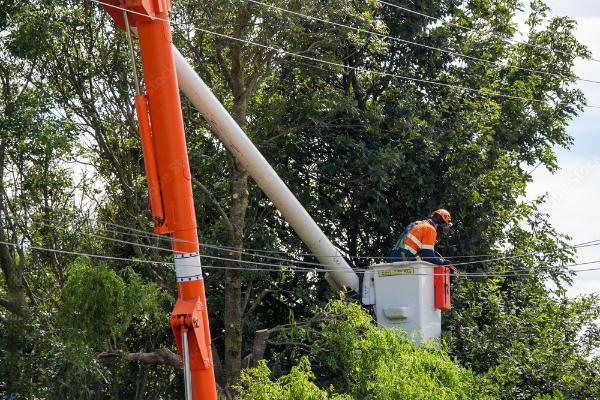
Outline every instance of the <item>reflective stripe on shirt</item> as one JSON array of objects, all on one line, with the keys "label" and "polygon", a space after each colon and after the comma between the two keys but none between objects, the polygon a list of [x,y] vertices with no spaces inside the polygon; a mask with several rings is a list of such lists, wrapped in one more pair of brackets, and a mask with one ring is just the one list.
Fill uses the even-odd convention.
[{"label": "reflective stripe on shirt", "polygon": [[417,251],[408,246],[406,246],[403,248],[411,253],[411,254],[416,255],[417,253]]},{"label": "reflective stripe on shirt", "polygon": [[406,236],[412,240],[418,247],[418,248],[422,248],[423,246],[423,245],[420,240],[417,239],[413,234],[409,232]]},{"label": "reflective stripe on shirt", "polygon": [[406,248],[411,248],[413,254],[419,253],[423,250],[434,250],[437,233],[434,227],[426,220],[424,220],[414,225],[406,234],[404,246]]}]

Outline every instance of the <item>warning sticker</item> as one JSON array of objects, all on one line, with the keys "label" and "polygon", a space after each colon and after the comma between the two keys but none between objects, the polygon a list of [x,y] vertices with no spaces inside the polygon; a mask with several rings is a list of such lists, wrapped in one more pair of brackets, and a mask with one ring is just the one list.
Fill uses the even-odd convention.
[{"label": "warning sticker", "polygon": [[381,277],[399,275],[407,275],[414,274],[415,272],[414,268],[404,268],[400,269],[394,269],[379,271],[377,276]]}]

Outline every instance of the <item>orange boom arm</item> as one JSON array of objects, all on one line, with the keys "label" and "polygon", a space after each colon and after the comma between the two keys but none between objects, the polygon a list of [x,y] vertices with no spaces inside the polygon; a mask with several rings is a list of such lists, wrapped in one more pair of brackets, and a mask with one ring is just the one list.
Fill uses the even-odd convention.
[{"label": "orange boom arm", "polygon": [[138,94],[135,99],[148,182],[151,210],[156,233],[171,233],[179,296],[171,316],[171,324],[177,343],[186,381],[186,398],[209,400],[217,399],[211,350],[211,342],[204,286],[199,254],[199,247],[190,172],[179,93],[172,48],[171,32],[168,13],[172,5],[170,0],[106,0],[105,9],[122,29],[137,28],[146,94]]}]

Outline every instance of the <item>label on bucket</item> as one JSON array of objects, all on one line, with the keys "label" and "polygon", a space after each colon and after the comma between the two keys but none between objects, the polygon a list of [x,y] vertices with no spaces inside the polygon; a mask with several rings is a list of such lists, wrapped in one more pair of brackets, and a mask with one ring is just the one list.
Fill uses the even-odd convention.
[{"label": "label on bucket", "polygon": [[378,276],[381,277],[391,276],[398,275],[411,275],[415,273],[415,272],[414,268],[403,268],[399,269],[392,269],[388,270],[378,271]]}]

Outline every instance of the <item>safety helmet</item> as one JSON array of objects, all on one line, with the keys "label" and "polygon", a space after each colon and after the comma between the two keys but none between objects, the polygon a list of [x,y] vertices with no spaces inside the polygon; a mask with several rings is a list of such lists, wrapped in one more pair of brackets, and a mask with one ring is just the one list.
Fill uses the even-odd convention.
[{"label": "safety helmet", "polygon": [[443,222],[444,224],[438,225],[437,229],[445,235],[449,235],[450,227],[452,226],[450,213],[444,209],[438,209],[432,213],[430,218],[435,221]]},{"label": "safety helmet", "polygon": [[451,220],[451,215],[447,210],[443,209],[439,209],[435,211],[434,211],[431,216],[432,217],[437,214],[445,224],[450,224]]}]

